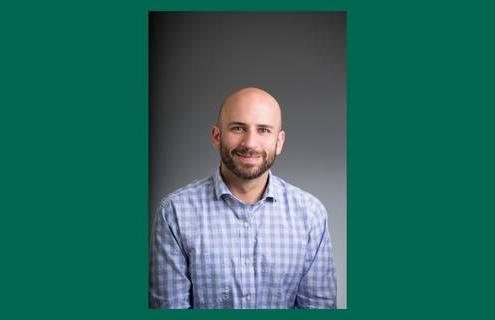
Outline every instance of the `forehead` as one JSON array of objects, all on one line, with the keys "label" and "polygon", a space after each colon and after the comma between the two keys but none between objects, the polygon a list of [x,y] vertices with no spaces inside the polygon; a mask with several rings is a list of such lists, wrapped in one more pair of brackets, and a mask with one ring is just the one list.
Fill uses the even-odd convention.
[{"label": "forehead", "polygon": [[226,100],[223,107],[221,117],[221,122],[226,125],[232,122],[240,122],[252,125],[259,125],[259,124],[275,126],[279,125],[281,121],[281,117],[279,105],[274,98],[266,94],[255,92],[249,92],[233,96]]}]

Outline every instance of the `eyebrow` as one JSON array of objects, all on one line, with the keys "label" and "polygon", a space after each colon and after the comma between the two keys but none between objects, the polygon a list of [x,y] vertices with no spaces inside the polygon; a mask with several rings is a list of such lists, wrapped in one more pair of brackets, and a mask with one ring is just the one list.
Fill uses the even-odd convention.
[{"label": "eyebrow", "polygon": [[[247,124],[242,122],[231,122],[227,125],[229,126],[236,125],[243,126],[247,126]],[[272,128],[275,126],[264,124],[257,124],[256,127],[261,128]]]}]

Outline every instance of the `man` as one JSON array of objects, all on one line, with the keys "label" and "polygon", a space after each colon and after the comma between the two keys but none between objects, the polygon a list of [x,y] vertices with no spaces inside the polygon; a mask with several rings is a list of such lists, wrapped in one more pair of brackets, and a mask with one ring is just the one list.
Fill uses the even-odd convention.
[{"label": "man", "polygon": [[221,107],[216,125],[212,126],[211,137],[212,143],[219,151],[221,159],[220,167],[212,177],[197,181],[170,194],[162,201],[154,222],[150,270],[150,307],[158,308],[336,308],[336,281],[332,250],[327,224],[327,213],[320,201],[310,194],[273,175],[269,169],[282,150],[285,138],[279,104],[269,93],[257,88],[246,88],[236,92],[225,100]]}]

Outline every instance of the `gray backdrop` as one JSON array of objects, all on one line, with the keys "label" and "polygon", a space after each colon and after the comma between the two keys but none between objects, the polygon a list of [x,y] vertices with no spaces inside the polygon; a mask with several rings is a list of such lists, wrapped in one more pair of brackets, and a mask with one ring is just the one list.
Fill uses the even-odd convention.
[{"label": "gray backdrop", "polygon": [[194,180],[211,175],[219,164],[219,155],[210,142],[210,129],[216,118],[219,106],[225,97],[240,88],[250,86],[263,88],[275,96],[282,106],[284,128],[287,134],[284,149],[272,168],[273,173],[311,193],[322,201],[329,213],[329,225],[336,261],[338,288],[338,308],[346,308],[346,66],[346,12],[288,13],[198,13],[155,13],[150,13],[150,67],[150,133],[150,190],[150,222],[161,197]]}]

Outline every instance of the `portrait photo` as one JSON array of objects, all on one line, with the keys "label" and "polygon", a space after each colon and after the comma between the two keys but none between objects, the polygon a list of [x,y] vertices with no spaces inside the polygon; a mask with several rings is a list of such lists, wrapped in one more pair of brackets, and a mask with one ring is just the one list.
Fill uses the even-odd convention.
[{"label": "portrait photo", "polygon": [[149,279],[148,290],[149,309],[347,309],[346,108],[347,104],[346,15],[345,11],[307,12],[156,12],[148,12],[149,32],[149,246]]}]

